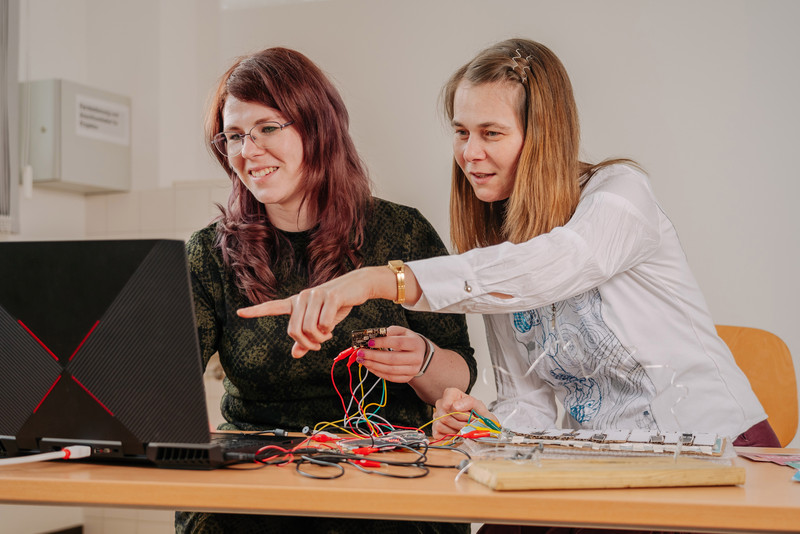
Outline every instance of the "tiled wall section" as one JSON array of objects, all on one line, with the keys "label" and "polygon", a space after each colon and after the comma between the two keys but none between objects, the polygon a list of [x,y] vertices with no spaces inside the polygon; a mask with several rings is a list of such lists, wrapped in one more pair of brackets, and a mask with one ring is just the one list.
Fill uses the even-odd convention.
[{"label": "tiled wall section", "polygon": [[[215,204],[226,204],[230,186],[229,182],[177,183],[173,188],[137,191],[126,193],[86,196],[86,236],[91,239],[113,239],[162,238],[187,240],[193,232],[209,224],[220,213]],[[84,512],[84,533],[89,534],[134,534],[169,533],[174,532],[173,521],[174,511],[100,508],[86,508]],[[206,397],[210,423],[213,429],[222,422],[219,407],[222,392],[221,369],[215,358],[207,369],[205,377]]]},{"label": "tiled wall section", "polygon": [[122,238],[166,238],[186,240],[195,231],[207,225],[219,212],[214,203],[225,205],[230,189],[230,182],[218,182],[194,182],[178,183],[172,188],[136,191],[125,193],[91,195],[86,197],[86,233],[89,238]]}]

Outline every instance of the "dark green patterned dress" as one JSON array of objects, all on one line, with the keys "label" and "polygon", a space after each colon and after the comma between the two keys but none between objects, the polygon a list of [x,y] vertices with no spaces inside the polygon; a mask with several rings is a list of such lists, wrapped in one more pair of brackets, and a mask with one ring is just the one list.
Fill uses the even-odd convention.
[{"label": "dark green patterned dress", "polygon": [[[325,421],[342,420],[344,408],[331,382],[331,365],[334,357],[350,345],[350,332],[355,329],[400,325],[426,336],[439,346],[459,353],[469,365],[470,388],[476,379],[476,363],[469,343],[464,316],[458,315],[411,312],[387,300],[371,300],[356,308],[335,328],[332,339],[323,344],[322,349],[295,360],[290,355],[293,340],[287,335],[288,316],[241,319],[235,311],[250,304],[236,286],[232,272],[224,267],[221,252],[215,247],[216,231],[214,224],[195,233],[187,244],[200,340],[204,363],[217,351],[226,375],[221,410],[227,422],[221,429],[259,430],[278,428],[294,431]],[[179,532],[345,532],[349,534],[366,533],[469,532],[468,525],[434,523],[189,513],[177,512],[175,529]],[[385,265],[391,259],[411,260],[446,254],[446,249],[430,223],[415,209],[376,199],[365,229],[365,241],[361,254],[365,265]],[[286,256],[277,260],[272,267],[279,281],[278,298],[290,297],[308,286],[306,246],[310,240],[310,232],[282,232],[287,241]],[[419,427],[432,419],[432,407],[420,400],[410,385],[387,382],[387,405],[378,412],[393,425]],[[338,364],[333,375],[346,403],[349,395],[349,380],[346,365]],[[379,387],[367,401],[379,401]],[[355,472],[345,476],[366,476]]]}]

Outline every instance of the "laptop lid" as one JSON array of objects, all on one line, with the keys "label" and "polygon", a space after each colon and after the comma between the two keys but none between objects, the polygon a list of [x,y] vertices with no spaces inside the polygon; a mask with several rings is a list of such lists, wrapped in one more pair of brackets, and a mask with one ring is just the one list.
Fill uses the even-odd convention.
[{"label": "laptop lid", "polygon": [[[92,446],[92,459],[147,459],[150,443],[158,443],[167,464],[174,467],[211,467],[225,461],[210,438],[200,354],[184,242],[173,240],[121,240],[113,241],[0,242],[0,457],[59,449],[76,443]],[[177,458],[169,447],[171,443],[179,446]]]}]

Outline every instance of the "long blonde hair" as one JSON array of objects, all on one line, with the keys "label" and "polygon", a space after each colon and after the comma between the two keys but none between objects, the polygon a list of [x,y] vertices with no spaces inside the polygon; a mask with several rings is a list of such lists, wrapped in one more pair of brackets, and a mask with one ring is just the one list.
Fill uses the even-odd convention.
[{"label": "long blonde hair", "polygon": [[593,165],[579,161],[580,126],[570,79],[562,63],[553,52],[543,45],[527,39],[508,39],[487,48],[453,74],[443,89],[442,98],[448,120],[453,121],[455,92],[462,81],[476,85],[488,83],[507,83],[523,87],[519,101],[520,121],[524,129],[524,140],[517,166],[513,189],[507,200],[486,203],[477,198],[465,174],[454,160],[453,167],[450,206],[451,238],[458,252],[508,241],[520,243],[564,225],[573,216],[579,200],[582,184],[603,166],[630,160],[609,160]]}]

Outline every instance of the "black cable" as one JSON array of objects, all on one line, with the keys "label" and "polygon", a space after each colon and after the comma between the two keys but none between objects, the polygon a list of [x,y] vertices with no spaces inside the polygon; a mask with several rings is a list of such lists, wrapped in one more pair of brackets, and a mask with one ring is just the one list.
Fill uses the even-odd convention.
[{"label": "black cable", "polygon": [[[344,467],[337,462],[330,462],[303,455],[299,460],[295,460],[296,467],[296,471],[303,476],[314,479],[329,480],[338,478],[344,475]],[[309,463],[326,467],[334,467],[340,471],[332,476],[320,476],[309,473],[301,469],[301,466],[305,463]]]},{"label": "black cable", "polygon": [[[416,442],[384,444],[379,444],[380,436],[369,436],[370,440],[378,449],[410,452],[414,455],[411,460],[383,459],[377,460],[372,457],[327,449],[312,448],[284,449],[278,446],[267,446],[254,455],[253,461],[259,464],[258,469],[270,465],[278,465],[295,462],[297,472],[305,477],[324,480],[338,478],[344,475],[345,469],[342,464],[349,464],[364,473],[397,478],[422,478],[430,472],[430,468],[459,468],[463,461],[456,465],[429,464],[427,452],[431,449],[453,450],[465,455],[467,459],[471,459],[470,455],[465,451],[456,447],[446,446],[431,446],[423,439]],[[403,474],[372,469],[367,466],[373,462],[388,467],[407,467],[418,471],[412,474]],[[313,474],[303,468],[304,463],[335,468],[336,472],[330,475]],[[272,433],[281,429],[264,431]]]},{"label": "black cable", "polygon": [[[471,456],[466,451],[457,447],[444,445],[442,446],[430,446],[427,448],[431,449],[450,450],[458,452],[466,456],[467,460],[471,460]],[[448,468],[461,469],[463,460],[457,464],[451,465],[441,465],[433,464],[426,462],[425,466],[432,468]]]},{"label": "black cable", "polygon": [[[351,460],[347,460],[346,462],[366,474],[372,474],[394,478],[410,479],[423,477],[430,473],[429,468],[424,465],[409,465],[403,467],[410,467],[420,469],[421,473],[410,475],[401,475],[401,474],[385,472],[374,469],[369,469]],[[375,462],[384,463],[384,462],[376,460]]]},{"label": "black cable", "polygon": [[321,449],[313,448],[285,449],[274,446],[267,446],[254,455],[254,461],[268,465],[274,465],[288,463],[293,461],[290,457],[294,455],[315,454]]}]

